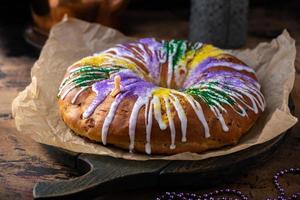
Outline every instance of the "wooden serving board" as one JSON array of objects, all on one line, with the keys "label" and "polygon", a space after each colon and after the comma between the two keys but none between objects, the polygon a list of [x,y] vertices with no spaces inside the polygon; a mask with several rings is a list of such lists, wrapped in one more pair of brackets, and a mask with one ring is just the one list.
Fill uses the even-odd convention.
[{"label": "wooden serving board", "polygon": [[[60,198],[82,198],[94,197],[109,191],[146,188],[161,187],[168,188],[194,186],[209,186],[209,184],[214,184],[226,177],[238,175],[240,170],[246,170],[252,166],[266,161],[281,142],[286,134],[281,135],[265,143],[251,147],[242,151],[227,155],[198,161],[171,161],[161,160],[139,161],[126,160],[105,156],[86,154],[77,154],[63,150],[56,149],[60,154],[59,159],[68,165],[73,167],[79,171],[82,175],[76,178],[68,180],[63,180],[52,182],[38,182],[33,189],[33,195],[35,199]],[[290,97],[290,109],[295,110],[292,101]],[[55,147],[46,146],[49,148],[55,149]]]},{"label": "wooden serving board", "polygon": [[285,134],[282,135],[264,144],[255,146],[240,152],[224,156],[197,161],[168,161],[164,160],[136,161],[113,158],[113,157],[85,154],[79,154],[73,155],[66,152],[61,152],[61,159],[65,159],[68,165],[73,165],[82,175],[76,178],[69,180],[50,182],[38,182],[33,189],[33,195],[35,199],[54,198],[68,198],[93,197],[104,193],[108,191],[122,189],[121,190],[160,187],[173,187],[198,186],[214,184],[227,176],[235,176],[240,169],[246,170],[251,166],[265,161],[272,153],[283,138]]}]

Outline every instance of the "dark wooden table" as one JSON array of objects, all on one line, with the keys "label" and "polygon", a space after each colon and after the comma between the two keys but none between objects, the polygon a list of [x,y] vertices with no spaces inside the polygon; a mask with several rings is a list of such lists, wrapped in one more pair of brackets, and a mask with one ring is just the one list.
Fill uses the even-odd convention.
[{"label": "dark wooden table", "polygon": [[[1,44],[0,55],[0,199],[32,199],[32,187],[37,181],[48,180],[68,179],[79,175],[74,170],[61,162],[64,158],[58,151],[48,148],[17,132],[11,113],[11,102],[19,91],[23,90],[30,81],[30,69],[36,58],[37,53],[34,49],[28,46],[20,36],[16,36],[16,32],[24,30],[13,26],[8,25],[0,29]],[[298,123],[286,137],[283,142],[267,161],[254,166],[246,171],[242,169],[236,172],[236,176],[227,178],[219,183],[208,188],[193,188],[193,190],[201,193],[210,191],[216,189],[229,187],[238,189],[248,195],[250,199],[263,199],[277,196],[272,180],[274,173],[280,169],[292,167],[300,167],[300,124]],[[126,12],[124,20],[133,22],[125,29],[128,35],[144,37],[149,36],[167,38],[186,38],[188,29],[188,22],[177,17],[176,13],[168,12],[154,13],[136,12]],[[274,37],[281,32],[283,28],[288,28],[295,40],[300,42],[300,29],[299,18],[290,15],[287,11],[279,16],[273,15],[268,12],[258,9],[250,12],[250,26],[247,47],[253,47],[258,43],[262,41],[269,41],[271,37]],[[147,189],[136,191],[126,191],[107,194],[96,199],[152,199],[163,190],[159,188],[147,188]],[[295,104],[295,115],[300,117],[300,56],[298,52],[296,62],[297,73],[294,88],[292,94]],[[300,191],[300,180],[298,175],[288,175],[281,181],[289,194]],[[300,44],[297,43],[297,50],[300,51]],[[146,24],[142,19],[148,19]],[[8,38],[12,39],[10,43],[6,39]],[[15,47],[19,44],[19,48]]]}]

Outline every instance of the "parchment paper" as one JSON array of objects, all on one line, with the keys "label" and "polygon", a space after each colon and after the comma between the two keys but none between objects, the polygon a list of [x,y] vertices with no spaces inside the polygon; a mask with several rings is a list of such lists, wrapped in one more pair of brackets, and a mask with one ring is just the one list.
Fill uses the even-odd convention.
[{"label": "parchment paper", "polygon": [[269,43],[261,43],[256,48],[251,50],[233,51],[234,54],[249,65],[254,67],[257,73],[258,79],[262,86],[262,91],[266,99],[267,107],[264,113],[246,136],[242,138],[238,145],[210,151],[202,154],[190,153],[183,153],[171,156],[151,156],[132,153],[112,147],[108,147],[94,143],[75,135],[64,123],[59,116],[56,95],[60,84],[68,66],[79,59],[112,46],[117,43],[132,40],[115,30],[97,24],[93,24],[74,19],[66,19],[58,24],[53,28],[37,62],[34,65],[31,72],[32,81],[30,85],[16,97],[12,105],[13,114],[17,128],[21,133],[30,135],[34,140],[38,142],[63,148],[76,152],[88,153],[118,157],[126,159],[139,160],[156,159],[179,160],[199,160],[211,157],[225,155],[245,149],[255,145],[263,143],[279,135],[291,127],[297,122],[297,118],[291,115],[288,106],[288,98],[293,86],[295,75],[294,63],[296,54],[295,42],[289,35],[286,30],[278,37]]}]

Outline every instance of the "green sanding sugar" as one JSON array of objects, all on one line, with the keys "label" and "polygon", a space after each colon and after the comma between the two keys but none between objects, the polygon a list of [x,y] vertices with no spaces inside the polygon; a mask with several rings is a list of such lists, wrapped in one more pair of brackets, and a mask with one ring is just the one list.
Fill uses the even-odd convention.
[{"label": "green sanding sugar", "polygon": [[203,83],[202,82],[201,87],[189,88],[183,91],[186,93],[197,97],[201,99],[209,105],[216,105],[222,103],[228,104],[232,105],[235,104],[235,101],[231,96],[228,90],[224,90],[224,88],[221,90],[218,82],[206,82],[208,83]]}]

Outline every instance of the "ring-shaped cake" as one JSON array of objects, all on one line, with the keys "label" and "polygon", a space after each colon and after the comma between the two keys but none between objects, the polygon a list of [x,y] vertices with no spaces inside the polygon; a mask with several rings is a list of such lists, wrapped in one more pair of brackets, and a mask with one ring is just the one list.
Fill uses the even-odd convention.
[{"label": "ring-shaped cake", "polygon": [[120,44],[92,56],[86,57],[70,66],[59,88],[58,97],[60,112],[63,120],[75,133],[93,140],[132,151],[168,155],[184,152],[200,152],[228,145],[236,144],[239,140],[253,125],[265,108],[265,101],[253,69],[229,53],[208,44],[192,43],[182,40],[172,40],[168,41],[145,38],[137,41]]}]

